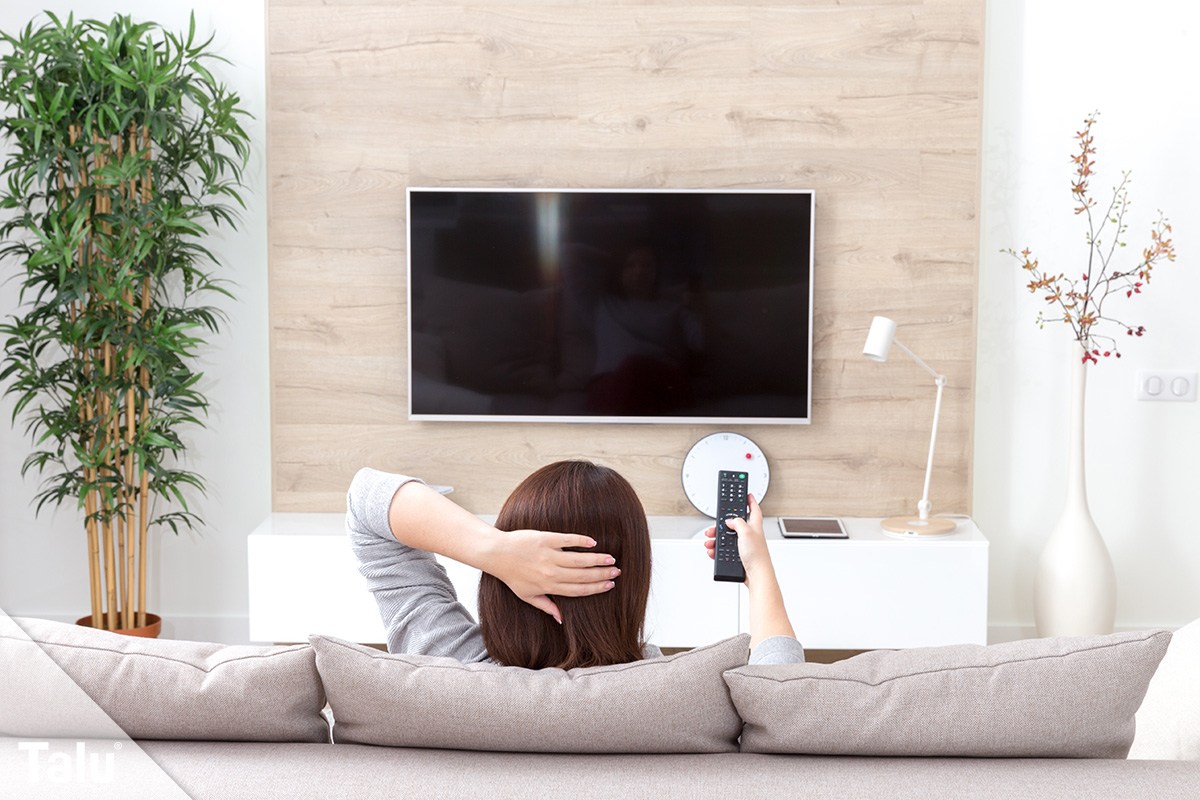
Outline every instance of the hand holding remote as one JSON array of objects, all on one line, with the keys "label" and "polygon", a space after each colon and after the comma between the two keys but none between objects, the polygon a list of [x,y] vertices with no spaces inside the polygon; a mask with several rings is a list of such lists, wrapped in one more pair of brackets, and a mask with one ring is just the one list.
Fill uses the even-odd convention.
[{"label": "hand holding remote", "polygon": [[[776,636],[796,637],[787,612],[764,535],[762,514],[755,497],[747,495],[749,511],[745,519],[737,518],[726,519],[726,524],[736,531],[737,544],[745,574],[745,584],[749,598],[749,617],[752,649],[766,639]],[[710,557],[714,557],[716,544],[716,527],[706,529],[704,543]]]},{"label": "hand holding remote", "polygon": [[714,559],[714,581],[745,582],[745,575],[737,540],[737,531],[727,525],[729,520],[746,516],[748,507],[748,474],[742,471],[720,470],[718,474]]},{"label": "hand holding remote", "polygon": [[[753,495],[749,494],[747,498],[749,512],[745,518],[737,517],[726,520],[726,524],[737,534],[737,547],[746,576],[745,583],[749,586],[753,580],[753,576],[764,567],[773,571],[765,539],[761,509]],[[710,557],[715,559],[716,537],[716,526],[706,529],[704,543]]]}]

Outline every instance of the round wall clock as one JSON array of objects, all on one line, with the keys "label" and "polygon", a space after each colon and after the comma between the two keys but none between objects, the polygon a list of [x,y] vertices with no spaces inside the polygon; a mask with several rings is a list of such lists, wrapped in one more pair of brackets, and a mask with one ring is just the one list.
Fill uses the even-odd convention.
[{"label": "round wall clock", "polygon": [[697,510],[707,517],[716,517],[718,471],[723,470],[734,470],[745,471],[748,475],[749,491],[761,503],[767,491],[770,476],[767,460],[761,449],[747,437],[736,433],[720,432],[703,437],[693,445],[683,461],[681,476],[684,490],[689,500]]}]

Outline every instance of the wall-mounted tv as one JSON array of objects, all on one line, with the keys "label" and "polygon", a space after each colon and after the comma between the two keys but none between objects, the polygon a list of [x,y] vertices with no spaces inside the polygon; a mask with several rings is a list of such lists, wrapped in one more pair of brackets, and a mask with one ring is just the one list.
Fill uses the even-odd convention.
[{"label": "wall-mounted tv", "polygon": [[807,190],[548,190],[414,188],[408,189],[409,411],[413,420],[644,423],[808,423],[811,418],[813,225],[814,193]]}]

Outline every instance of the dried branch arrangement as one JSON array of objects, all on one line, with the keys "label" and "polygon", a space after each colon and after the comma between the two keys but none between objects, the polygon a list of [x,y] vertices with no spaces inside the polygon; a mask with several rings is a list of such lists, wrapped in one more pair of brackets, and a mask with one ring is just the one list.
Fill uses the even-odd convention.
[{"label": "dried branch arrangement", "polygon": [[1011,248],[1003,251],[1017,259],[1029,274],[1028,290],[1032,293],[1043,293],[1043,300],[1055,309],[1048,317],[1043,310],[1038,315],[1039,328],[1048,321],[1068,324],[1082,349],[1082,361],[1096,363],[1103,357],[1121,357],[1117,337],[1105,331],[1115,329],[1117,333],[1140,337],[1147,331],[1143,325],[1127,323],[1111,315],[1106,307],[1114,295],[1132,298],[1149,285],[1154,267],[1162,261],[1174,261],[1176,256],[1169,222],[1160,210],[1150,230],[1150,242],[1141,252],[1140,260],[1126,269],[1113,268],[1113,260],[1125,245],[1131,173],[1125,170],[1104,212],[1096,213],[1098,207],[1089,186],[1093,173],[1095,148],[1092,130],[1098,118],[1098,111],[1085,118],[1083,129],[1075,134],[1079,149],[1070,157],[1075,166],[1071,189],[1076,202],[1075,214],[1086,216],[1088,253],[1085,265],[1077,278],[1043,269],[1028,247],[1019,252]]}]

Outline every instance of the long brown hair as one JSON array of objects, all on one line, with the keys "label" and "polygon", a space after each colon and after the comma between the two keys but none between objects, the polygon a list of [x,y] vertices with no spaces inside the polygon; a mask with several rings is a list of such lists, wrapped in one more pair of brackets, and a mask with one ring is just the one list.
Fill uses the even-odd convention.
[{"label": "long brown hair", "polygon": [[495,527],[505,531],[528,529],[585,534],[597,541],[596,552],[612,555],[621,571],[612,590],[588,597],[553,597],[562,615],[562,624],[518,598],[502,581],[484,572],[477,597],[482,636],[489,655],[502,664],[532,668],[558,667],[565,669],[632,662],[643,657],[643,628],[650,583],[651,548],[645,511],[631,485],[614,470],[585,461],[557,461],[534,472],[515,488],[500,511]]}]

